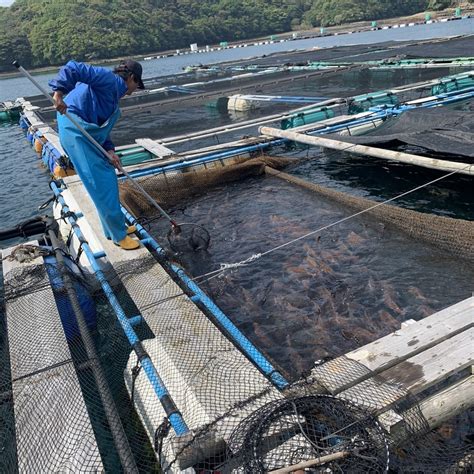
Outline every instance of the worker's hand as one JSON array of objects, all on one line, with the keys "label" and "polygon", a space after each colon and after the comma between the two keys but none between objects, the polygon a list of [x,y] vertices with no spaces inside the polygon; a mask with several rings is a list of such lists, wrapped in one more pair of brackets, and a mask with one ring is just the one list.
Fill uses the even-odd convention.
[{"label": "worker's hand", "polygon": [[123,170],[120,158],[119,157],[115,152],[114,150],[110,150],[107,152],[110,157],[110,161],[111,163],[117,170],[122,171],[124,171]]},{"label": "worker's hand", "polygon": [[67,110],[67,106],[64,101],[63,98],[63,94],[61,91],[57,91],[53,94],[53,98],[55,103],[55,108],[59,113],[64,114]]}]

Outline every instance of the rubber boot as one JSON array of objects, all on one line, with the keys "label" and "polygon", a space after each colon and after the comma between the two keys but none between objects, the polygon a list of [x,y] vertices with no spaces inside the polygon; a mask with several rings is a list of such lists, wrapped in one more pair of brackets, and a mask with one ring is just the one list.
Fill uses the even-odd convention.
[{"label": "rubber boot", "polygon": [[132,250],[136,249],[140,247],[140,242],[128,236],[127,236],[119,242],[114,242],[115,244],[125,250]]}]

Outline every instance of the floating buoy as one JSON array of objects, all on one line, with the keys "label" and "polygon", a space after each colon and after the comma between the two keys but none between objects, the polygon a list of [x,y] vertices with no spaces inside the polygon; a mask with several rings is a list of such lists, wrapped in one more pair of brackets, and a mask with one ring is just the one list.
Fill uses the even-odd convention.
[{"label": "floating buoy", "polygon": [[41,139],[39,138],[35,138],[34,143],[34,147],[35,151],[39,154],[41,154],[43,149],[43,143]]},{"label": "floating buoy", "polygon": [[55,178],[62,178],[76,175],[76,171],[71,168],[67,168],[61,167],[58,163],[54,168],[53,174]]}]

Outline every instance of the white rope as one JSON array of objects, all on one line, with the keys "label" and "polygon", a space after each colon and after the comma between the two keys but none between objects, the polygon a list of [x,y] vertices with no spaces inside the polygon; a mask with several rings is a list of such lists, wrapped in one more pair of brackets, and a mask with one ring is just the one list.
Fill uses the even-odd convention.
[{"label": "white rope", "polygon": [[258,259],[263,255],[259,253],[256,254],[254,254],[245,260],[235,263],[221,263],[220,266],[220,270],[226,270],[234,268],[237,268],[248,264]]},{"label": "white rope", "polygon": [[472,165],[467,165],[466,167],[460,170],[456,170],[433,180],[423,184],[403,193],[382,202],[375,204],[364,210],[358,212],[310,232],[261,253],[254,254],[246,259],[239,262],[231,263],[225,263],[221,264],[219,269],[209,272],[194,278],[194,280],[201,282],[207,281],[206,278],[212,276],[212,278],[218,276],[228,270],[241,267],[249,264],[276,251],[328,229],[353,218],[366,213],[376,208],[396,200],[426,187],[437,182],[447,178],[471,166]]}]

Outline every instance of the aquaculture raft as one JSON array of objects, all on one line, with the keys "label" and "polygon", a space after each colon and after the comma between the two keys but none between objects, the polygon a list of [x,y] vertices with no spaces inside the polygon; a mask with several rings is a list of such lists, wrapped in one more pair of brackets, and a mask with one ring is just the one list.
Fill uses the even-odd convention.
[{"label": "aquaculture raft", "polygon": [[[101,226],[93,205],[76,175],[50,184],[55,196],[54,214],[67,248],[67,257],[83,270],[81,276],[101,290],[93,295],[102,311],[95,334],[104,349],[101,359],[109,374],[134,457],[142,470],[152,471],[158,464],[169,472],[199,472],[203,470],[231,472],[268,472],[276,469],[293,470],[290,465],[324,459],[329,469],[343,466],[345,461],[365,472],[364,462],[377,458],[383,473],[401,450],[415,443],[421,435],[472,406],[472,352],[469,345],[473,337],[473,297],[417,322],[407,321],[399,331],[333,360],[320,360],[307,376],[291,385],[273,363],[247,338],[202,290],[197,282],[173,261],[137,218],[130,200],[124,198],[123,212],[129,223],[136,225],[141,249],[127,254],[102,236]],[[118,150],[134,177],[166,200],[233,179],[264,172],[271,159],[260,154],[271,146],[288,145],[292,138],[300,139],[309,133],[353,135],[378,128],[401,111],[445,104],[472,96],[471,73],[449,77],[454,89],[432,96],[434,88],[443,84],[441,79],[344,99],[331,99],[328,103],[236,124],[160,140],[140,139]],[[86,433],[93,432],[92,455],[84,461],[110,470],[119,469],[108,457],[114,447],[100,435],[106,423],[96,414],[93,397],[95,386],[84,381],[86,364],[75,364],[86,410],[72,413]],[[272,128],[261,131],[265,134],[178,153],[167,147],[270,122],[294,119],[293,130],[281,138]],[[52,145],[58,136],[44,123],[40,110],[25,102],[23,122],[31,142]],[[364,414],[355,432],[343,436],[335,426],[355,414]],[[67,431],[53,456],[67,459],[69,446],[74,443],[74,435]],[[33,297],[50,284],[44,277],[26,289]],[[260,257],[255,254],[243,262],[223,265],[215,274],[253,262]],[[67,367],[77,348],[65,335],[70,351],[58,364]],[[56,415],[47,414],[27,422],[47,425]],[[422,414],[422,423],[414,427],[410,421],[413,410]],[[19,455],[28,462],[23,440],[17,439]],[[395,210],[390,215],[408,227],[411,223]],[[430,229],[445,242],[451,238],[434,226]],[[311,412],[324,410],[313,424]],[[119,176],[121,190],[129,191],[123,178]],[[56,364],[42,371],[47,375],[57,369]],[[265,431],[262,427],[270,419],[277,420]],[[463,246],[471,240],[470,235],[463,236]],[[40,257],[37,271],[45,271]],[[330,112],[321,117],[319,106]],[[273,171],[289,181],[284,172]],[[15,298],[7,298],[8,308]],[[313,123],[311,113],[319,114]],[[418,98],[420,92],[430,97]],[[373,449],[365,442],[375,442]]]}]

